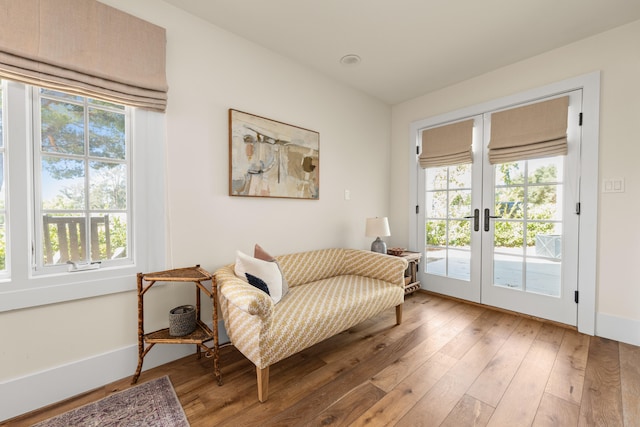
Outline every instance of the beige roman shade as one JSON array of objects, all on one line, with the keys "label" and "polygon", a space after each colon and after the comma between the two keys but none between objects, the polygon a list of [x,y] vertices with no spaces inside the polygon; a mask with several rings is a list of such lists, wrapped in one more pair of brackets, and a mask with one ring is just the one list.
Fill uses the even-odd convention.
[{"label": "beige roman shade", "polygon": [[167,100],[167,87],[165,67],[166,53],[166,30],[162,28],[94,0],[0,0],[0,77],[54,89],[159,111],[165,111]]},{"label": "beige roman shade", "polygon": [[562,97],[491,114],[491,133],[489,145],[489,160],[491,164],[511,162],[529,159],[561,155],[566,155],[568,150],[567,137],[567,125],[569,96]]},{"label": "beige roman shade", "polygon": [[422,168],[448,166],[461,164],[472,163],[472,137],[474,120],[473,119],[437,127],[424,130],[422,133],[422,150],[419,157],[419,163]]}]

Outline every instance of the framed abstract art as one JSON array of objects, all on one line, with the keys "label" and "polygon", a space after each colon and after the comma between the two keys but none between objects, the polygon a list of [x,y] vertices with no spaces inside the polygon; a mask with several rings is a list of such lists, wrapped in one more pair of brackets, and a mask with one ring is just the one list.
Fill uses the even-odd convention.
[{"label": "framed abstract art", "polygon": [[229,109],[229,196],[289,198],[319,200],[319,133],[314,131],[232,109]]}]

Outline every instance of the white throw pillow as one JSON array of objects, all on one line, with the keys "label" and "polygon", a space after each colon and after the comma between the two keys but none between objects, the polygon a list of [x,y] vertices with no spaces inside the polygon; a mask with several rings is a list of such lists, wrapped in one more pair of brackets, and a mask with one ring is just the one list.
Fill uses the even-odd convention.
[{"label": "white throw pillow", "polygon": [[274,257],[264,250],[259,244],[255,244],[254,249],[254,258],[270,262],[277,263],[282,279],[282,298],[288,293],[288,283],[285,276],[282,272],[282,270]]},{"label": "white throw pillow", "polygon": [[234,270],[237,277],[249,282],[247,273],[265,283],[269,291],[269,294],[274,303],[278,303],[281,299],[283,295],[283,282],[281,273],[277,263],[258,259],[245,254],[240,251],[236,251],[236,260]]}]

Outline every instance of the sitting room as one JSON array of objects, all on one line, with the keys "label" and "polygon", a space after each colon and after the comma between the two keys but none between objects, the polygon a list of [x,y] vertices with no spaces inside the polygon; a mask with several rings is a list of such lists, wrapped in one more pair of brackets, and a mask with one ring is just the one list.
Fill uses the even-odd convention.
[{"label": "sitting room", "polygon": [[[61,0],[0,0],[0,398],[0,425],[110,425],[109,415],[140,425],[176,426],[247,425],[610,425],[631,426],[640,424],[640,288],[630,267],[637,259],[640,230],[626,222],[640,199],[640,169],[630,164],[640,157],[635,126],[640,105],[640,3],[621,0],[514,2],[355,1]],[[553,123],[547,135],[512,146],[513,132]]]}]

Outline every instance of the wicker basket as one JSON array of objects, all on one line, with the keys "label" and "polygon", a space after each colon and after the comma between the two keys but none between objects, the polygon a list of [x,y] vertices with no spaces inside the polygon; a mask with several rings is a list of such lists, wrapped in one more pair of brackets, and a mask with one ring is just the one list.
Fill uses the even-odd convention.
[{"label": "wicker basket", "polygon": [[169,335],[174,336],[184,336],[193,332],[196,328],[196,313],[194,305],[184,305],[171,309],[169,315]]},{"label": "wicker basket", "polygon": [[404,253],[406,249],[404,248],[396,247],[392,247],[394,248],[389,248],[387,251],[388,254],[396,256],[400,256]]}]

